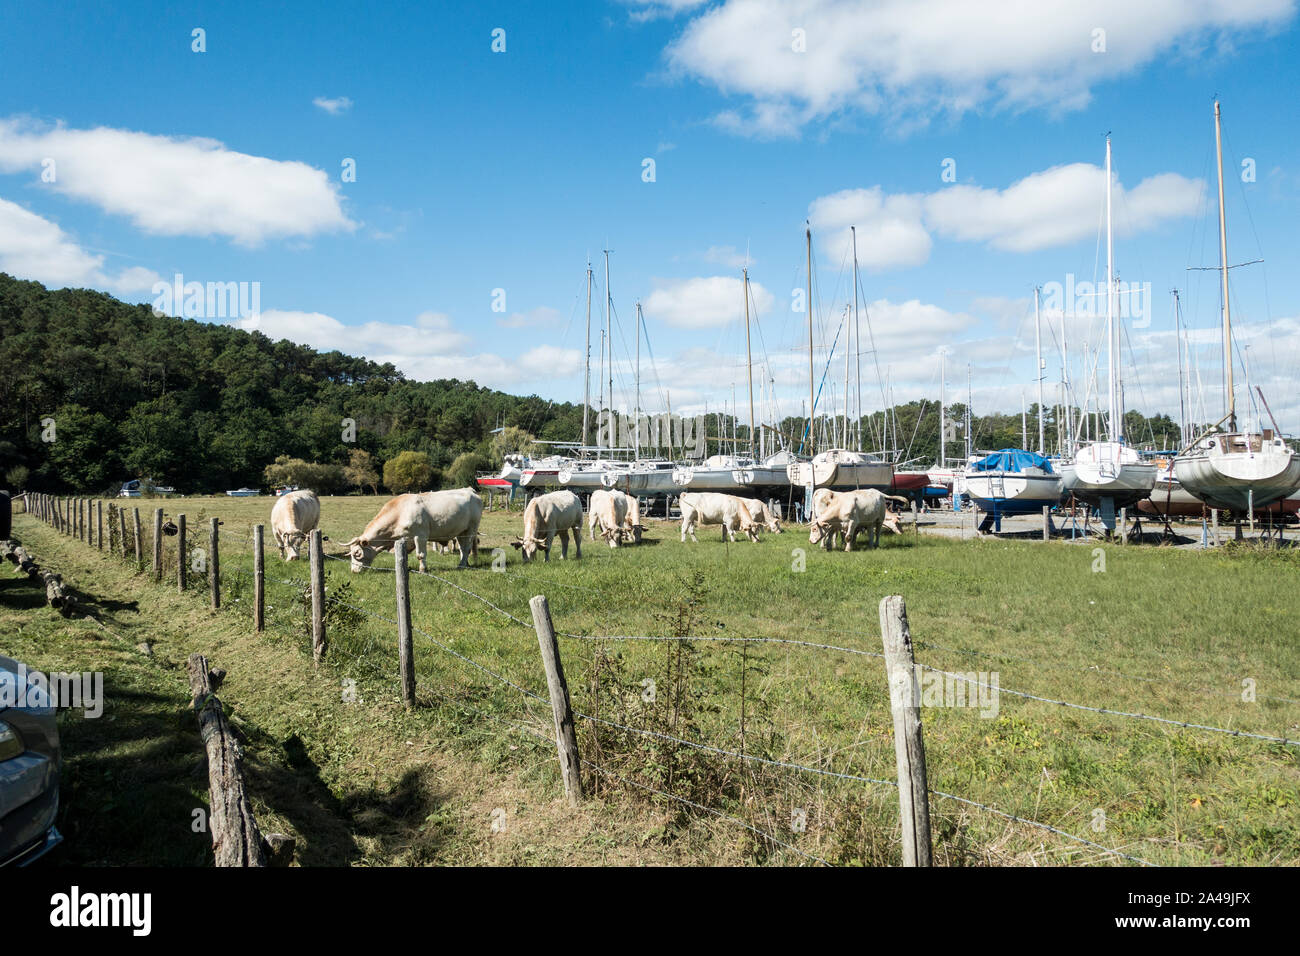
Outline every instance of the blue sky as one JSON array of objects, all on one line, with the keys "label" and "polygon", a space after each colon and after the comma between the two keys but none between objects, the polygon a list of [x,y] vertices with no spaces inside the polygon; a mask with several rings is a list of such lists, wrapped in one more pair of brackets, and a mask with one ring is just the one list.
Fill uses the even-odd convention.
[{"label": "blue sky", "polygon": [[[635,303],[642,301],[654,370],[643,352],[643,405],[715,409],[744,390],[741,272],[747,249],[762,346],[755,347],[778,414],[797,414],[807,392],[805,315],[792,311],[792,290],[804,285],[803,221],[813,219],[819,375],[851,291],[843,236],[856,224],[864,297],[861,408],[879,408],[886,373],[898,400],[938,395],[939,349],[947,349],[949,396],[964,394],[969,363],[977,411],[1013,411],[1034,398],[1032,287],[1104,276],[1104,237],[1098,254],[1105,132],[1114,137],[1116,266],[1123,281],[1151,285],[1151,299],[1126,332],[1126,405],[1177,412],[1177,368],[1169,289],[1182,288],[1208,418],[1220,414],[1217,275],[1185,270],[1217,263],[1212,100],[1223,100],[1231,261],[1267,260],[1233,272],[1233,309],[1252,370],[1287,432],[1300,432],[1300,403],[1293,386],[1300,357],[1300,294],[1292,275],[1300,194],[1293,92],[1300,87],[1295,0],[997,5],[995,15],[956,0],[623,2],[581,4],[249,5],[11,4],[0,27],[0,270],[57,285],[86,285],[152,303],[156,281],[258,282],[260,315],[217,320],[396,363],[415,379],[453,376],[566,401],[581,399],[585,268],[593,258],[596,316],[604,297],[601,249],[612,248],[617,405],[629,401]],[[1084,401],[1085,343],[1099,340],[1097,319],[1076,316],[1068,323],[1077,403]],[[1047,401],[1057,398],[1059,314],[1044,322]],[[829,379],[819,411],[842,402],[842,340]],[[355,159],[355,182],[341,181],[344,160]],[[495,29],[505,30],[505,52],[492,51]]]}]

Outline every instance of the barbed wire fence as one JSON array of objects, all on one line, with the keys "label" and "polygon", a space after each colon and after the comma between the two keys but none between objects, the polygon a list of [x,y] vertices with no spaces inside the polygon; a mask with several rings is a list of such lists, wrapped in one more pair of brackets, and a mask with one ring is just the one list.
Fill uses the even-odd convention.
[{"label": "barbed wire fence", "polygon": [[[396,618],[348,600],[348,582],[312,598],[314,582],[324,583],[323,563],[350,559],[325,553],[319,530],[308,540],[309,559],[297,563],[308,573],[300,576],[288,570],[294,561],[274,565],[285,570],[266,575],[263,532],[260,524],[241,535],[221,528],[219,521],[199,511],[191,539],[185,514],[164,523],[162,508],[154,509],[152,562],[146,550],[138,506],[128,523],[124,508],[92,499],[62,499],[37,494],[28,498],[28,513],[59,531],[135,565],[137,572],[152,569],[156,582],[175,577],[179,591],[196,590],[205,576],[213,609],[222,607],[222,586],[235,607],[250,607],[259,630],[270,629],[317,649],[331,618],[346,635],[362,619],[375,625],[364,638],[331,644],[332,656],[355,665],[370,664],[375,679],[393,678],[392,654],[379,655],[380,632],[417,635],[480,683],[473,692],[450,696],[426,685],[426,694],[559,748],[561,739],[538,730],[546,718],[532,709],[556,706],[552,694],[528,688],[523,677],[508,677],[503,666],[492,667],[413,624],[398,600]],[[899,781],[767,756],[708,742],[579,710],[571,713],[596,735],[600,728],[693,751],[710,759],[881,790],[901,790]],[[914,661],[911,674],[929,673],[1026,700],[1118,719],[1153,722],[1167,727],[1300,748],[1295,739],[1168,717],[1051,698]],[[800,651],[885,659],[889,655],[844,645],[766,636],[591,634],[555,630],[554,634],[568,641],[622,645],[739,645],[744,649],[782,646]],[[618,773],[602,760],[599,745],[588,758],[575,755],[576,762],[601,778],[662,798],[744,829],[773,852],[789,851],[811,862],[829,865],[826,859],[776,832],[667,788]],[[1116,861],[1153,866],[1149,861],[1050,824],[927,785],[924,794],[1050,834]],[[485,613],[537,634],[538,624],[515,615],[495,601],[434,572],[405,569],[405,558],[398,563],[406,579],[421,578],[472,600]],[[1093,671],[1139,682],[1164,683],[1210,694],[1225,693],[1181,681],[1080,668],[1000,654],[988,654],[917,640],[915,646],[951,653],[1022,661],[1056,669]],[[507,718],[474,705],[489,700],[501,707],[501,690],[525,706],[522,718]],[[365,573],[397,575],[398,569],[367,565]],[[1259,695],[1277,703],[1294,704],[1296,699],[1278,695]],[[527,575],[509,575],[515,582],[532,585]],[[599,593],[597,589],[565,584],[573,590]],[[849,634],[853,632],[817,626],[820,631]],[[164,547],[165,534],[176,538],[172,548]]]}]

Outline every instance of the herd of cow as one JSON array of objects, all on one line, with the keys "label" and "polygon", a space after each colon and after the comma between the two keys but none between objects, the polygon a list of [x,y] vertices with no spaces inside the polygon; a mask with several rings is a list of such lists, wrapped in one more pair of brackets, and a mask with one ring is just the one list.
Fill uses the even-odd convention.
[{"label": "herd of cow", "polygon": [[[464,489],[399,495],[387,501],[360,534],[344,544],[354,572],[364,571],[380,551],[391,551],[400,540],[417,553],[419,571],[425,571],[426,548],[431,544],[442,554],[458,549],[461,569],[477,558],[479,527],[483,510],[482,500],[473,489]],[[898,516],[888,511],[888,501],[908,505],[907,499],[870,489],[838,492],[823,488],[815,491],[809,541],[830,551],[838,538],[850,552],[859,533],[866,533],[869,548],[878,546],[882,528],[901,534]],[[782,534],[781,522],[763,502],[723,493],[687,493],[680,495],[681,541],[699,541],[694,532],[698,526],[721,526],[724,541],[736,541],[738,532],[756,543],[761,530]],[[555,538],[559,537],[562,557],[567,559],[570,534],[579,559],[584,512],[581,500],[573,491],[563,490],[535,496],[525,505],[522,537],[511,543],[528,563],[540,550],[547,561]],[[602,489],[591,494],[587,511],[587,529],[592,542],[598,534],[613,548],[641,541],[642,527],[638,499],[621,491]],[[278,498],[272,510],[271,523],[276,544],[285,562],[297,559],[307,537],[320,525],[320,501],[312,490],[296,490]]]}]

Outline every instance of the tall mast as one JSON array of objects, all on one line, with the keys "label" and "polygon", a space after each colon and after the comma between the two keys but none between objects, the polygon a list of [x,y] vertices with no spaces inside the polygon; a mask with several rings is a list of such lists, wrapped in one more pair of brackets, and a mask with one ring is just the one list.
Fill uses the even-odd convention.
[{"label": "tall mast", "polygon": [[756,453],[755,438],[756,423],[754,405],[752,354],[751,347],[749,305],[748,276],[747,268],[743,272],[743,290],[744,300],[748,379],[750,421],[749,440],[751,457]]},{"label": "tall mast", "polygon": [[851,233],[853,249],[854,270],[853,274],[854,294],[853,334],[855,365],[855,430],[857,435],[856,450],[861,452],[861,389],[860,358],[861,354],[858,303],[858,262],[856,252],[856,227],[851,225]]},{"label": "tall mast", "polygon": [[971,406],[973,399],[972,374],[972,367],[968,362],[968,400],[965,413],[966,424],[965,431],[966,456],[968,460],[973,455],[973,443],[972,428],[973,418]]},{"label": "tall mast", "polygon": [[1108,379],[1108,395],[1110,420],[1109,437],[1112,442],[1120,440],[1116,417],[1115,336],[1113,305],[1113,256],[1111,200],[1112,196],[1111,179],[1111,140],[1107,135],[1106,146],[1106,214],[1107,236],[1107,270],[1106,274],[1107,294]]},{"label": "tall mast", "polygon": [[1034,292],[1035,306],[1035,324],[1037,375],[1038,409],[1037,415],[1038,421],[1038,454],[1043,455],[1045,451],[1043,404],[1043,377],[1044,365],[1042,357],[1041,342],[1039,289],[1036,285]]},{"label": "tall mast", "polygon": [[587,274],[586,331],[585,365],[584,382],[584,400],[582,442],[583,446],[589,446],[590,375],[591,302],[592,284],[592,273],[590,261],[588,261]]},{"label": "tall mast", "polygon": [[[611,421],[613,412],[613,358],[612,335],[612,295],[609,282],[609,249],[603,250],[605,260],[606,302],[606,328],[605,335],[608,354],[608,403],[610,411]],[[611,428],[610,445],[611,450],[615,447],[612,426]]]},{"label": "tall mast", "polygon": [[1072,399],[1070,385],[1067,336],[1068,314],[1066,310],[1067,303],[1063,303],[1061,328],[1062,358],[1063,400],[1065,424],[1064,439],[1060,452],[1067,457],[1072,453],[1073,437],[1072,412]]},{"label": "tall mast", "polygon": [[1022,447],[1027,447],[1027,413],[1024,393],[1022,389]]},{"label": "tall mast", "polygon": [[1236,421],[1228,276],[1228,266],[1221,131],[1220,102],[1215,101],[1215,124],[1218,182],[1220,247],[1221,253],[1221,282],[1223,337],[1223,356],[1226,409],[1231,431],[1236,431]]},{"label": "tall mast", "polygon": [[1180,444],[1186,444],[1189,439],[1188,431],[1185,382],[1184,353],[1184,345],[1181,327],[1180,304],[1179,291],[1173,288],[1172,293],[1174,302],[1176,341],[1178,351],[1179,373],[1180,427]]},{"label": "tall mast", "polygon": [[849,446],[848,434],[849,430],[849,403],[850,394],[849,383],[849,363],[851,348],[851,329],[849,325],[849,310],[846,304],[845,319],[846,347],[845,354],[844,387],[844,412],[843,435],[843,446],[846,450]]},{"label": "tall mast", "polygon": [[639,459],[640,455],[639,436],[640,414],[640,363],[639,358],[641,329],[643,322],[641,303],[637,301],[636,306],[637,321],[636,326],[636,334],[637,338],[636,347],[635,394],[635,406],[633,410],[634,420],[634,433],[635,455]]},{"label": "tall mast", "polygon": [[810,458],[815,454],[815,433],[813,425],[815,406],[815,386],[813,366],[813,313],[812,290],[811,253],[811,232],[809,226],[806,230],[807,269],[807,298],[809,361],[809,424],[808,429]]},{"label": "tall mast", "polygon": [[940,448],[939,465],[941,469],[946,467],[946,349],[940,349],[941,363],[940,400]]}]

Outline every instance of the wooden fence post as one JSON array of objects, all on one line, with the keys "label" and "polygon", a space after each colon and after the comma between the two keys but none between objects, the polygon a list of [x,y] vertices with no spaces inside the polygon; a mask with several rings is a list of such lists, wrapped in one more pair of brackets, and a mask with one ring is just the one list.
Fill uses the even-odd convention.
[{"label": "wooden fence post", "polygon": [[322,536],[319,528],[312,531],[310,541],[310,575],[311,585],[313,656],[315,664],[319,665],[327,650],[327,638],[324,619],[324,578]]},{"label": "wooden fence post", "polygon": [[580,771],[580,759],[568,690],[547,600],[543,594],[531,598],[530,605],[546,675],[556,734],[557,749],[566,796],[571,807],[579,805],[584,797]]},{"label": "wooden fence post", "polygon": [[182,513],[177,516],[177,536],[178,540],[177,551],[178,558],[177,579],[178,592],[183,593],[186,587],[187,556],[186,551],[186,516]]},{"label": "wooden fence post", "polygon": [[162,582],[162,538],[163,510],[155,507],[153,518],[153,576],[155,581]]},{"label": "wooden fence post", "polygon": [[119,537],[121,556],[125,561],[128,555],[128,546],[126,516],[124,508],[118,508],[119,528]]},{"label": "wooden fence post", "polygon": [[927,780],[922,727],[919,708],[920,694],[916,674],[912,644],[903,597],[896,595],[883,598],[878,609],[885,656],[893,721],[900,804],[903,859],[903,866],[932,866]]},{"label": "wooden fence post", "polygon": [[405,538],[394,543],[396,604],[398,627],[399,672],[403,700],[408,708],[413,707],[415,703],[415,682],[412,629],[411,625],[409,591],[408,560]]},{"label": "wooden fence post", "polygon": [[1051,533],[1050,506],[1044,506],[1042,510],[1043,519],[1042,532],[1042,541],[1050,541]]},{"label": "wooden fence post", "polygon": [[210,520],[208,572],[212,609],[219,609],[221,601],[220,590],[219,557],[219,519],[213,516]]},{"label": "wooden fence post", "polygon": [[264,526],[258,523],[254,528],[254,617],[255,631],[260,632],[264,630],[265,593],[264,588]]},{"label": "wooden fence post", "polygon": [[85,541],[85,499],[78,497],[76,500],[76,537],[81,541]]},{"label": "wooden fence post", "polygon": [[135,507],[133,515],[134,551],[135,562],[138,570],[142,563],[143,559],[142,540],[142,530],[140,512],[139,508]]},{"label": "wooden fence post", "polygon": [[196,713],[207,756],[210,796],[209,828],[211,833],[216,867],[261,867],[266,865],[263,843],[244,785],[238,744],[227,723],[221,703],[215,693],[213,675],[203,654],[189,656],[187,668],[193,709]]},{"label": "wooden fence post", "polygon": [[96,534],[97,548],[102,551],[105,547],[104,538],[103,513],[103,501],[96,501],[96,522],[97,530]]}]

